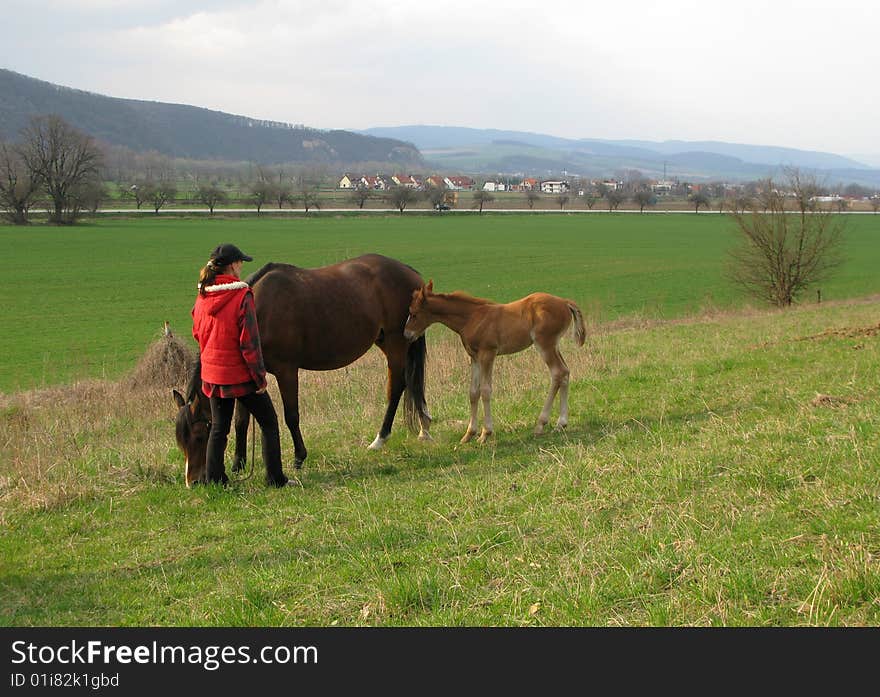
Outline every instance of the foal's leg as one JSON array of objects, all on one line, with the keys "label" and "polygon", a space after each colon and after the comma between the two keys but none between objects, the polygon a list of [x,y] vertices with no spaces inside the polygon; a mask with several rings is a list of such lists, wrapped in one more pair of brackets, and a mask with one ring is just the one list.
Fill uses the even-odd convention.
[{"label": "foal's leg", "polygon": [[540,343],[536,341],[536,345],[542,358],[547,365],[550,372],[551,382],[548,395],[534,430],[535,435],[543,434],[545,425],[549,422],[552,408],[557,392],[561,391],[560,404],[560,415],[556,425],[556,431],[565,428],[568,422],[568,388],[570,372],[557,347],[558,338],[551,343]]},{"label": "foal's leg", "polygon": [[566,428],[568,424],[569,409],[568,402],[570,375],[570,371],[562,356],[557,350],[557,354],[558,358],[561,363],[563,370],[559,392],[560,396],[560,415],[555,426],[554,430],[558,431]]},{"label": "foal's leg", "polygon": [[307,452],[300,429],[299,407],[298,400],[298,369],[294,367],[275,373],[282,398],[284,410],[284,418],[293,439],[295,456],[294,467],[299,470],[307,456]]},{"label": "foal's leg", "polygon": [[476,358],[472,356],[471,361],[471,377],[469,390],[470,412],[470,419],[465,433],[460,442],[465,443],[469,442],[477,433],[478,419],[477,414],[480,395],[480,365]]},{"label": "foal's leg", "polygon": [[487,352],[479,355],[480,371],[481,382],[480,391],[484,409],[483,427],[478,442],[483,444],[493,435],[494,429],[491,407],[492,383],[492,373],[496,354]]},{"label": "foal's leg", "polygon": [[387,366],[386,396],[387,402],[386,412],[379,432],[374,440],[367,448],[374,450],[382,449],[390,434],[399,402],[405,388],[405,371],[407,344],[403,337],[387,336],[381,344],[377,344],[386,356]]}]

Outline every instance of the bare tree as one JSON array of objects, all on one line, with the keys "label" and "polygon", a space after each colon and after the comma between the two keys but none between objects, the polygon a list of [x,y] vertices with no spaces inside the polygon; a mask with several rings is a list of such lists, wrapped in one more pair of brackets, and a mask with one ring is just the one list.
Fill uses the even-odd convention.
[{"label": "bare tree", "polygon": [[740,237],[740,244],[731,251],[729,274],[732,281],[752,295],[780,307],[790,306],[806,288],[826,278],[841,263],[845,217],[824,210],[787,212],[784,207],[784,198],[777,196],[767,200],[769,207],[766,211],[736,212],[731,213]]},{"label": "bare tree", "polygon": [[657,202],[656,196],[648,189],[641,189],[634,194],[633,198],[633,202],[639,206],[640,213],[643,213],[645,206],[654,206]]},{"label": "bare tree", "polygon": [[81,187],[87,180],[96,178],[101,164],[101,153],[92,138],[69,125],[57,115],[33,117],[23,132],[20,152],[32,177],[38,180],[50,199],[51,208],[49,218],[53,223],[74,223],[79,214],[80,203],[75,194],[77,187]]},{"label": "bare tree", "polygon": [[208,206],[210,215],[213,215],[215,207],[228,201],[228,196],[226,192],[216,184],[205,184],[199,186],[194,196],[195,200]]},{"label": "bare tree", "polygon": [[144,197],[144,202],[149,202],[154,211],[157,215],[162,207],[175,199],[177,192],[175,185],[169,180],[159,180],[158,182],[148,181],[141,185],[141,192]]},{"label": "bare tree", "polygon": [[0,206],[5,212],[5,217],[13,223],[20,225],[27,224],[29,211],[35,201],[40,182],[31,176],[21,155],[15,148],[5,143],[0,143]]},{"label": "bare tree", "polygon": [[139,210],[144,202],[146,202],[149,198],[145,195],[149,192],[149,188],[145,186],[146,182],[140,181],[132,184],[127,188],[121,188],[121,194],[123,198],[131,198],[135,201],[137,210]]},{"label": "bare tree", "polygon": [[418,194],[411,188],[404,186],[395,186],[388,192],[388,199],[399,211],[402,214],[408,205],[418,200]]},{"label": "bare tree", "polygon": [[707,194],[702,192],[696,192],[690,196],[688,200],[695,206],[695,213],[699,213],[700,206],[708,209],[711,204],[711,200]]},{"label": "bare tree", "polygon": [[73,195],[77,199],[79,209],[87,211],[94,216],[109,195],[108,189],[104,183],[95,179],[89,179],[74,188]]},{"label": "bare tree", "polygon": [[781,195],[772,179],[769,178],[757,181],[758,195],[758,203],[765,212],[775,208],[782,207],[785,203],[780,201]]},{"label": "bare tree", "polygon": [[744,212],[754,206],[754,200],[747,194],[743,193],[735,196],[729,201],[728,206],[733,213]]},{"label": "bare tree", "polygon": [[533,190],[529,190],[525,192],[526,201],[529,209],[534,209],[535,204],[542,198],[539,192]]},{"label": "bare tree", "polygon": [[821,188],[816,179],[815,176],[802,173],[798,168],[790,167],[783,168],[783,173],[787,181],[789,189],[797,207],[803,217],[807,211],[814,211],[816,208],[816,197],[820,194]]},{"label": "bare tree", "polygon": [[584,202],[588,209],[588,210],[592,210],[593,207],[599,198],[594,194],[589,192],[584,195]]},{"label": "bare tree", "polygon": [[320,201],[317,187],[311,186],[304,180],[296,197],[301,203],[306,214],[313,208],[320,210]]},{"label": "bare tree", "polygon": [[273,186],[274,197],[273,202],[277,203],[278,209],[282,209],[285,203],[293,203],[294,199],[293,191],[291,185],[280,180],[277,185]]},{"label": "bare tree", "polygon": [[484,190],[478,190],[473,193],[473,199],[472,208],[478,208],[481,215],[485,204],[495,201],[495,197],[488,191]]},{"label": "bare tree", "polygon": [[626,198],[623,192],[606,187],[605,194],[604,194],[609,206],[609,212],[615,211]]},{"label": "bare tree", "polygon": [[432,208],[438,212],[440,211],[440,204],[444,203],[447,191],[446,187],[442,186],[428,185],[424,192],[424,198],[430,203]]},{"label": "bare tree", "polygon": [[570,200],[570,196],[566,194],[560,194],[555,199],[557,204],[560,208],[560,210],[564,210],[566,206]]},{"label": "bare tree", "polygon": [[363,209],[365,204],[373,195],[370,189],[366,185],[361,182],[357,186],[353,188],[349,194],[349,200],[356,205],[359,209]]},{"label": "bare tree", "polygon": [[273,184],[265,179],[262,178],[250,185],[249,192],[249,197],[254,203],[256,207],[258,215],[260,214],[263,206],[274,199],[275,194]]},{"label": "bare tree", "polygon": [[870,198],[870,204],[872,209],[875,215],[880,209],[880,195],[875,195]]}]

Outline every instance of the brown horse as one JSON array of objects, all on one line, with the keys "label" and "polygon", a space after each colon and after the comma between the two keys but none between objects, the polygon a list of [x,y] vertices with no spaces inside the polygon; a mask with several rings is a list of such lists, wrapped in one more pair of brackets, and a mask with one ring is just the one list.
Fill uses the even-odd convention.
[{"label": "brown horse", "polygon": [[458,292],[447,294],[433,294],[433,283],[414,291],[404,332],[408,339],[422,338],[427,327],[438,321],[458,333],[471,361],[470,404],[470,420],[461,442],[466,444],[477,432],[477,403],[482,396],[485,420],[478,442],[484,443],[493,433],[493,422],[491,410],[492,372],[496,355],[517,353],[534,344],[549,369],[551,377],[550,391],[535,427],[535,434],[540,435],[548,422],[556,393],[560,393],[560,414],[555,428],[566,428],[568,420],[569,369],[558,349],[559,340],[574,320],[575,339],[580,347],[585,343],[585,331],[582,313],[575,302],[544,293],[534,293],[512,303],[500,304]]},{"label": "brown horse", "polygon": [[[300,468],[307,455],[299,424],[298,386],[300,369],[321,371],[348,366],[375,344],[385,354],[387,365],[387,407],[382,425],[369,448],[380,449],[388,439],[400,399],[403,394],[406,420],[413,431],[418,424],[419,439],[428,440],[431,418],[426,407],[424,394],[425,342],[408,342],[403,333],[412,293],[424,285],[422,277],[412,268],[396,260],[376,254],[369,254],[325,267],[308,269],[277,263],[267,264],[245,280],[253,289],[263,354],[267,370],[276,376],[282,399],[284,416],[294,443],[295,467]],[[176,426],[178,443],[187,456],[186,484],[205,478],[206,421],[211,420],[208,401],[201,392],[200,364],[189,382],[186,397],[175,392],[179,410]],[[235,469],[240,468],[245,458],[248,415],[244,409],[237,409]]]}]

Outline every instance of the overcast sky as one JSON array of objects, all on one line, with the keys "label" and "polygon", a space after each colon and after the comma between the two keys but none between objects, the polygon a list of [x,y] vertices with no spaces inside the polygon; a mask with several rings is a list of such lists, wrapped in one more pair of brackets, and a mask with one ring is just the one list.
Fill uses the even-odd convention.
[{"label": "overcast sky", "polygon": [[521,130],[575,138],[719,140],[853,154],[880,153],[877,135],[880,101],[878,84],[880,1],[699,0],[570,2],[418,0],[270,0],[5,0],[0,66],[43,80],[113,96],[185,103],[238,114],[323,128],[350,128],[421,124]]}]

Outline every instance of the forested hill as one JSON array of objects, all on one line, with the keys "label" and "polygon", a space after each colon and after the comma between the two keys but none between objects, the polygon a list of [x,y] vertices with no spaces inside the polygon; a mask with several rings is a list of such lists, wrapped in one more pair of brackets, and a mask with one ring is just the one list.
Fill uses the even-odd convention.
[{"label": "forested hill", "polygon": [[126,147],[138,152],[155,151],[173,157],[255,162],[269,164],[285,162],[324,163],[340,164],[370,162],[385,162],[410,166],[422,165],[422,159],[418,150],[410,144],[393,138],[377,137],[340,130],[327,131],[253,119],[192,106],[108,97],[37,80],[8,70],[0,69],[0,140],[15,140],[32,115],[57,114],[74,126],[101,141]]}]

